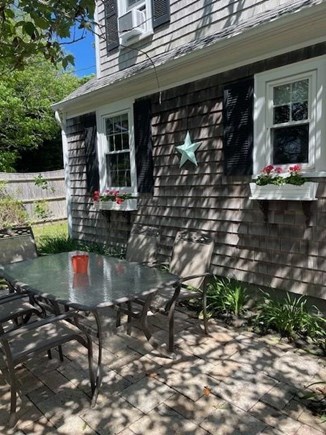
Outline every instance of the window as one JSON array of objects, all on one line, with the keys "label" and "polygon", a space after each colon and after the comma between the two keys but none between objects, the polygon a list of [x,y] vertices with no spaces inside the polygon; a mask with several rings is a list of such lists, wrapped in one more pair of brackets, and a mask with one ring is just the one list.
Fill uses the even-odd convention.
[{"label": "window", "polygon": [[146,37],[153,33],[152,18],[152,9],[150,0],[119,0],[118,5],[119,16],[118,21],[119,36],[120,44],[128,45]]},{"label": "window", "polygon": [[169,0],[104,0],[104,16],[106,32],[107,52],[109,53],[114,51],[118,48],[120,43],[123,47],[126,45],[130,45],[148,36],[152,35],[155,29],[170,22],[170,4]]},{"label": "window", "polygon": [[119,106],[113,107],[108,106],[103,108],[99,114],[100,118],[99,139],[99,154],[100,190],[111,189],[121,189],[127,192],[137,192],[133,130],[132,104],[127,103],[125,104],[121,103],[121,111]]},{"label": "window", "polygon": [[130,145],[129,136],[130,138],[128,113],[124,113],[116,116],[105,118],[107,146],[106,159],[106,163],[107,181],[110,186],[131,187],[130,160]]},{"label": "window", "polygon": [[153,193],[153,188],[154,184],[153,175],[152,137],[151,126],[152,115],[150,98],[143,98],[135,101],[125,100],[99,108],[97,112],[98,140],[98,164],[100,184],[100,192],[109,189],[116,189],[135,194],[148,193]]},{"label": "window", "polygon": [[255,76],[254,130],[254,173],[258,173],[265,165],[272,164],[280,166],[296,163],[301,164],[304,171],[314,172],[319,176],[321,171],[326,171],[326,163],[325,136],[325,114],[326,92],[325,88],[326,82],[326,57],[302,62],[262,73]]}]

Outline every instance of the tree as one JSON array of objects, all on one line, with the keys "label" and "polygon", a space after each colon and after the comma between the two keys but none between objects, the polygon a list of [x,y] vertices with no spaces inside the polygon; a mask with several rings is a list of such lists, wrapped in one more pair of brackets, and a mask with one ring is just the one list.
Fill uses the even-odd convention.
[{"label": "tree", "polygon": [[72,30],[74,25],[80,29],[91,30],[93,26],[94,7],[95,1],[89,0],[0,0],[0,62],[17,69],[24,67],[32,56],[39,53],[53,64],[61,64],[64,68],[73,63],[73,56],[64,54],[63,45],[59,41],[64,38],[70,38],[72,43],[76,41]]},{"label": "tree", "polygon": [[17,167],[17,161],[22,154],[33,149],[37,149],[47,143],[52,145],[49,151],[49,161],[55,157],[55,150],[59,151],[61,160],[61,143],[60,128],[55,120],[51,105],[62,99],[83,83],[87,78],[80,79],[68,72],[62,74],[50,61],[46,61],[39,55],[30,58],[30,64],[23,70],[13,70],[0,64],[0,171],[15,171]]}]

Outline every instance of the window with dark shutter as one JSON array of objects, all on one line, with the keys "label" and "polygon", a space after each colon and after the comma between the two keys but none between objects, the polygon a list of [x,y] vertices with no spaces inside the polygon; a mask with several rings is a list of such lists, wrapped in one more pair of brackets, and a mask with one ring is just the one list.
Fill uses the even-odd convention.
[{"label": "window with dark shutter", "polygon": [[105,21],[106,33],[107,51],[109,52],[115,50],[119,46],[118,23],[117,0],[105,0],[104,4],[105,10]]},{"label": "window with dark shutter", "polygon": [[169,22],[170,20],[170,0],[152,0],[152,7],[153,27],[154,29],[160,26]]},{"label": "window with dark shutter", "polygon": [[86,169],[87,191],[92,194],[94,191],[99,190],[99,175],[98,160],[96,146],[97,129],[96,124],[96,117],[94,113],[88,114],[81,117],[81,123],[84,128],[84,142],[86,158]]},{"label": "window with dark shutter", "polygon": [[229,84],[224,87],[223,118],[224,135],[223,140],[224,162],[224,175],[252,175],[253,171],[253,101],[254,79],[250,78]]},{"label": "window with dark shutter", "polygon": [[135,142],[136,169],[137,171],[137,188],[139,193],[152,193],[154,185],[153,176],[153,158],[152,151],[153,145],[152,140],[151,121],[152,117],[151,106],[151,99],[143,99],[134,102],[134,120]]}]

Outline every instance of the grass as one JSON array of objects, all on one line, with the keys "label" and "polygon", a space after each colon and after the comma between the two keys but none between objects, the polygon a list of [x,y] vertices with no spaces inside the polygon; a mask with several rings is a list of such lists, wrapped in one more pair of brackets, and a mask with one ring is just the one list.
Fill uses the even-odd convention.
[{"label": "grass", "polygon": [[71,239],[68,234],[68,230],[67,221],[62,222],[33,226],[33,230],[36,242],[38,253],[42,255],[47,254],[52,254],[79,250],[80,251],[94,252],[99,254],[113,256],[121,258],[125,257],[125,251],[124,247],[115,247],[98,244],[77,240]]}]

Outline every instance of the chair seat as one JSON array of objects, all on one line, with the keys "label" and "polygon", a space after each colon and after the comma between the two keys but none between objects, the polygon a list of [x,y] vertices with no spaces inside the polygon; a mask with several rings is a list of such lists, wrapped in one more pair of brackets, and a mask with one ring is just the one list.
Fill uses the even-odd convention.
[{"label": "chair seat", "polygon": [[27,355],[31,357],[48,349],[56,347],[63,343],[73,340],[84,341],[81,336],[81,331],[76,327],[64,320],[39,326],[35,329],[25,331],[22,327],[22,333],[11,340],[9,344],[14,365],[26,359]]},{"label": "chair seat", "polygon": [[31,312],[40,315],[40,311],[30,303],[28,301],[28,297],[26,297],[26,300],[18,299],[14,299],[10,300],[9,297],[6,302],[2,304],[0,302],[0,323],[6,322],[13,318],[13,312],[16,317],[31,313]]}]

